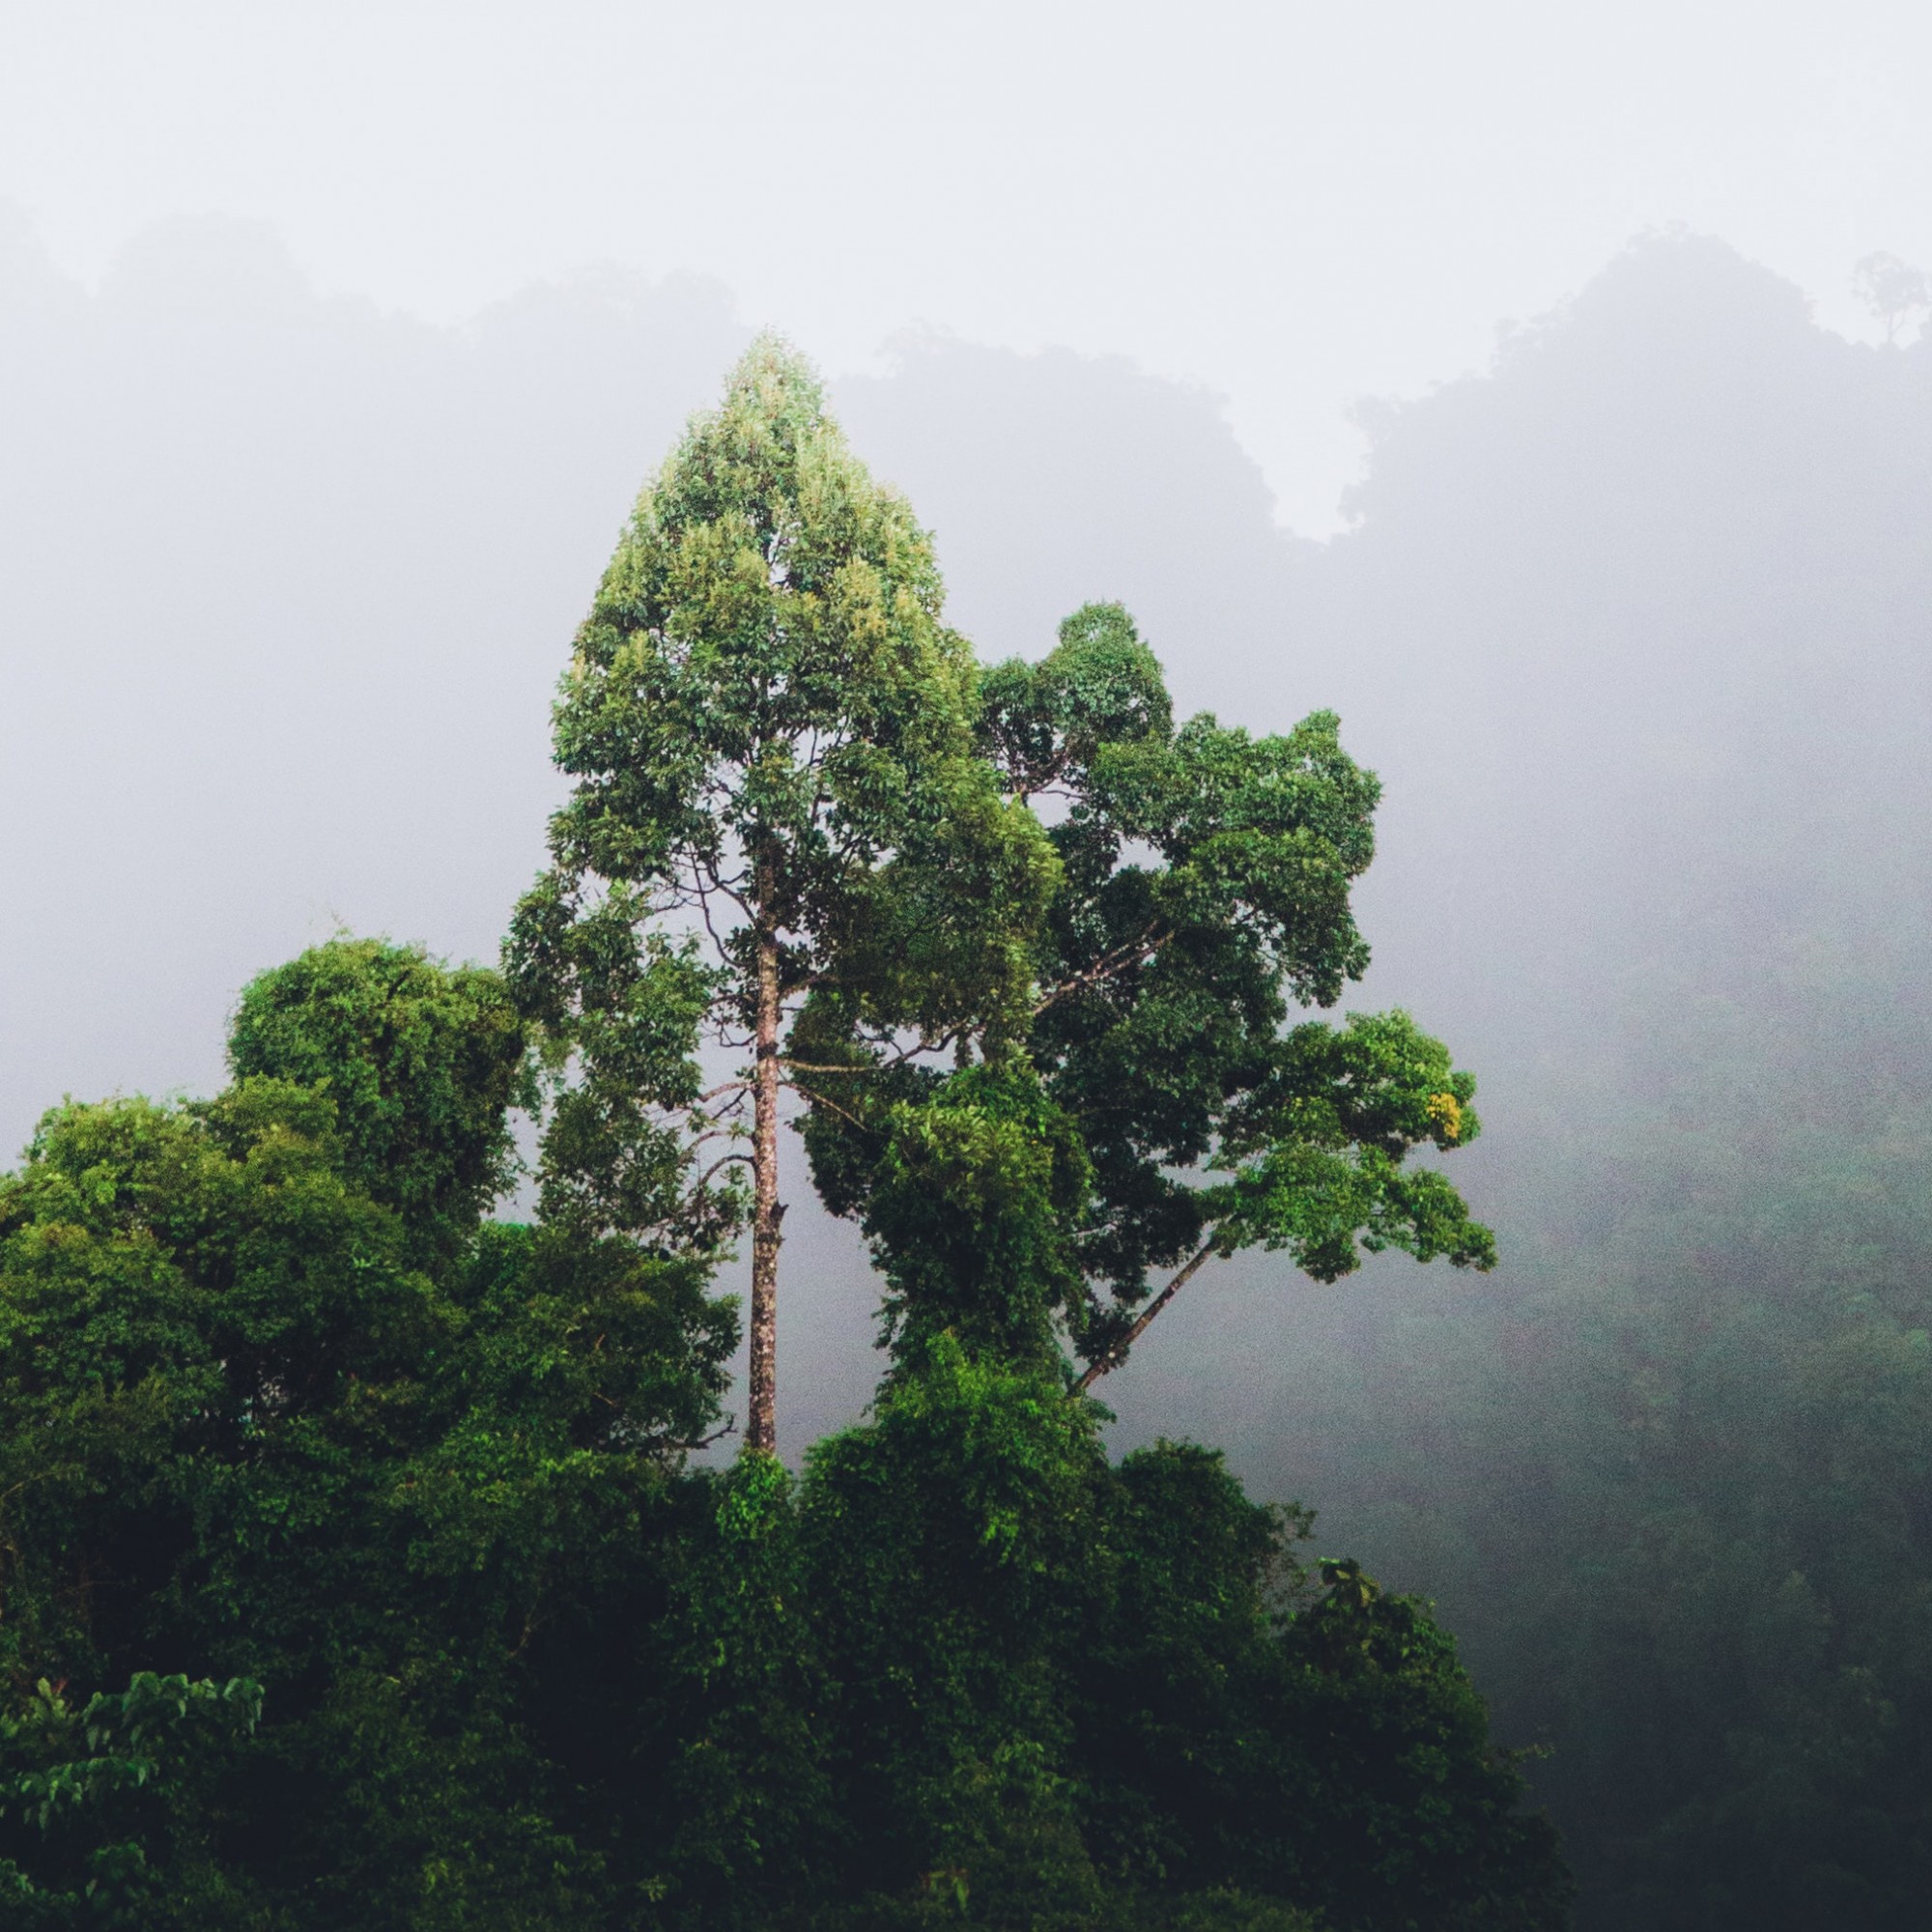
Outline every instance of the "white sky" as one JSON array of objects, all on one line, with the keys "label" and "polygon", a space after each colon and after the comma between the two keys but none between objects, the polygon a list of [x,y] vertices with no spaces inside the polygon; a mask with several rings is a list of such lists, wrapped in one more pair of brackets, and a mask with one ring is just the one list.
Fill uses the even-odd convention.
[{"label": "white sky", "polygon": [[923,324],[988,343],[1113,351],[1218,391],[1295,527],[1320,534],[1359,455],[1344,412],[1354,395],[1412,393],[1486,360],[1498,321],[1541,313],[1581,283],[1633,233],[1675,220],[1717,233],[1802,284],[1832,326],[1869,332],[1847,289],[1853,262],[1876,247],[1932,266],[1932,8],[1899,4],[1355,0],[1355,4],[869,4],[447,0],[0,0],[0,198],[17,203],[63,266],[90,277],[140,228],[168,214],[220,213],[270,219],[321,286],[451,321],[532,279],[598,262],[720,277],[749,318],[787,329],[835,374],[870,364],[896,330]]}]

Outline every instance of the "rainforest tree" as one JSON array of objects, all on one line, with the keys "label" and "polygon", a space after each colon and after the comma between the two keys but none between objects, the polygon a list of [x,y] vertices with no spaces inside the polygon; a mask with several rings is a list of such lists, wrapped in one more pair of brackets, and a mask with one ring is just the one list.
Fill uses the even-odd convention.
[{"label": "rainforest tree", "polygon": [[[785,1054],[786,1012],[810,993],[834,989],[873,1035],[933,1047],[1023,997],[1026,933],[1050,884],[1054,862],[1029,814],[1009,808],[972,744],[976,669],[963,641],[941,621],[942,587],[929,542],[901,497],[874,483],[825,412],[818,384],[797,356],[766,339],[746,355],[718,412],[699,418],[642,494],[584,622],[555,711],[556,758],[576,788],[551,825],[552,867],[519,908],[508,954],[513,983],[581,1078],[561,1098],[553,1192],[563,1194],[567,1172],[606,1176],[605,1193],[647,1171],[664,1218],[724,1232],[745,1211],[737,1169],[748,1169],[752,1254],[748,1445],[774,1448],[781,1090],[836,1074]],[[752,1060],[743,1072],[706,1088],[687,1048],[694,1035]]]},{"label": "rainforest tree", "polygon": [[[1493,1243],[1436,1168],[1405,1160],[1473,1137],[1472,1080],[1401,1013],[1287,1027],[1291,1004],[1329,1006],[1367,963],[1349,891],[1372,857],[1377,782],[1343,753],[1332,714],[1261,739],[1201,716],[1177,728],[1158,663],[1117,605],[1077,611],[1045,661],[980,671],[943,619],[931,546],[901,498],[872,483],[825,413],[818,386],[796,356],[765,340],[646,488],[583,625],[556,710],[557,761],[577,783],[552,826],[553,866],[520,906],[508,954],[511,980],[560,1071],[545,1173],[547,1212],[586,1202],[611,1221],[722,1241],[746,1208],[737,1171],[749,1170],[752,1262],[748,1444],[774,1446],[781,1093],[790,1086],[805,1104],[814,1178],[829,1206],[863,1218],[876,1181],[924,1135],[964,1130],[960,1107],[914,1122],[952,1074],[986,1067],[985,1095],[1041,1083],[1041,1103],[1081,1145],[1082,1180],[1060,1204],[1065,1239],[1054,1313],[1093,1379],[1119,1363],[1150,1321],[1210,1257],[1257,1244],[1283,1249],[1317,1279],[1333,1280],[1380,1246],[1487,1267]],[[707,1086],[697,1050],[706,1039],[752,1064]]]},{"label": "rainforest tree", "polygon": [[473,968],[448,969],[409,949],[344,937],[262,975],[244,990],[230,1033],[229,1055],[237,1078],[278,1078],[328,1096],[345,1177],[357,1190],[398,1213],[412,1253],[425,1258],[461,1251],[482,1214],[509,1183],[514,1163],[507,1110],[527,1094],[526,1032],[497,974]]}]

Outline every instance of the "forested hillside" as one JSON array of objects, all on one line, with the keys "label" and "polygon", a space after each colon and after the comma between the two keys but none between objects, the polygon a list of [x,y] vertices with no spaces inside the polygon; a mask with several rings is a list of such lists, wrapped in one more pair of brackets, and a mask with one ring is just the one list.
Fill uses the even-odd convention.
[{"label": "forested hillside", "polygon": [[[1399,974],[1437,957],[1435,1023],[1471,1028],[1507,1140],[1485,1203],[1517,1232],[1518,1259],[1472,1324],[1391,1322],[1356,1355],[1358,1415],[1430,1415],[1390,1433],[1390,1460],[1339,1480],[1454,1602],[1515,1724],[1559,1745],[1544,1774],[1606,1924],[1910,1922],[1927,1863],[1925,1606],[1932,1599],[1932,1395],[1926,1339],[1932,1069],[1932,352],[1852,348],[1814,331],[1792,292],[1708,244],[1663,242],[1610,270],[1567,318],[1514,347],[1492,381],[1447,392],[1388,423],[1361,504],[1363,530],[1333,553],[1316,634],[1359,639],[1407,682],[1406,749],[1447,748],[1457,780],[1390,814],[1390,869],[1413,895],[1382,957]],[[1388,649],[1434,615],[1427,652]]]},{"label": "forested hillside", "polygon": [[[1798,293],[1713,241],[1664,236],[1637,244],[1559,313],[1505,338],[1493,369],[1366,417],[1374,444],[1351,532],[1316,546],[1275,529],[1264,486],[1206,398],[1113,362],[909,342],[890,375],[838,384],[834,403],[876,472],[907,487],[947,565],[949,614],[987,659],[1044,656],[1069,610],[1118,598],[1166,667],[1178,707],[1271,733],[1333,705],[1346,751],[1382,780],[1376,860],[1355,894],[1375,964],[1345,1005],[1404,1008],[1479,1075],[1483,1139],[1455,1157],[1455,1179],[1500,1245],[1487,1277],[1381,1264],[1327,1288],[1263,1255],[1202,1273],[1104,1387],[1119,1449],[1175,1435],[1224,1444],[1253,1494],[1317,1509],[1316,1548],[1436,1600],[1508,1741],[1549,1744],[1532,1777],[1562,1824],[1590,1926],[1913,1924],[1932,1835],[1924,1805],[1932,1367],[1927,1349],[1928,637],[1932,546],[1932,346],[1858,347],[1815,328]],[[455,336],[317,299],[262,242],[201,231],[157,240],[94,297],[63,285],[20,242],[6,272],[5,598],[23,665],[1,719],[8,896],[34,942],[6,949],[4,1101],[14,1142],[59,1092],[218,1084],[221,1009],[254,972],[343,921],[485,957],[532,870],[551,804],[543,697],[645,458],[707,394],[744,334],[715,291],[582,286],[533,295]],[[787,1253],[811,1259],[780,1318],[781,1438],[796,1443],[855,1418],[871,1390],[877,1287],[851,1234],[793,1204]]]},{"label": "forested hillside", "polygon": [[1474,1196],[1505,1232],[1503,1266],[1478,1290],[1390,1277],[1366,1297],[1319,1297],[1257,1276],[1220,1332],[1207,1309],[1129,1418],[1144,1428],[1211,1400],[1216,1371],[1260,1353],[1269,1369],[1225,1418],[1250,1476],[1321,1501],[1327,1530],[1440,1597],[1511,1734],[1554,1746],[1539,1772],[1585,1883],[1585,1923],[1615,1926],[1912,1922],[1932,1853],[1923,1764],[1931,1724],[1924,1620],[1932,1594],[1932,1358],[1926,1339],[1932,1163],[1932,350],[1850,347],[1812,328],[1795,293],[1709,242],[1665,239],[1632,251],[1562,315],[1506,344],[1495,372],[1380,417],[1357,531],[1300,562],[1282,618],[1288,661],[1333,666],[1353,743],[1392,782],[1374,885],[1378,975],[1481,1067],[1488,1128]]}]

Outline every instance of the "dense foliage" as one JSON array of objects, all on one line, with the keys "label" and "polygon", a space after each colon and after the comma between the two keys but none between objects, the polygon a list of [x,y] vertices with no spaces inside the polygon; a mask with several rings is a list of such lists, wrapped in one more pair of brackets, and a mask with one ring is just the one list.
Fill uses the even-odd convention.
[{"label": "dense foliage", "polygon": [[[564,763],[587,782],[554,827],[558,864],[523,906],[507,981],[384,943],[336,938],[246,988],[231,1034],[232,1085],[209,1101],[69,1103],[46,1115],[0,1206],[0,1872],[14,1922],[415,1932],[475,1925],[717,1932],[974,1924],[1049,1932],[1559,1927],[1568,1903],[1556,1844],[1427,1605],[1383,1593],[1353,1562],[1299,1563],[1307,1517],[1252,1503],[1211,1450],[1167,1442],[1111,1461],[1088,1389],[1204,1258],[1263,1244],[1333,1280],[1383,1246],[1487,1266],[1492,1244],[1435,1168],[1406,1160],[1473,1136],[1472,1081],[1402,1014],[1289,1025],[1291,1002],[1332,1001],[1366,957],[1348,907],[1377,793],[1321,714],[1285,739],[1171,722],[1157,667],[1116,606],[1078,612],[1047,665],[979,676],[943,632],[923,537],[841,451],[806,371],[762,344],[645,499],[593,615],[558,714]],[[786,1470],[770,1452],[769,1402],[729,1464],[694,1460],[718,1435],[737,1313],[711,1281],[741,1203],[700,1161],[747,1137],[702,1107],[699,1047],[735,1027],[757,1057],[739,1093],[787,1069],[827,1202],[861,1219],[886,1287],[887,1368],[869,1415]],[[537,1114],[538,1213],[528,1226],[485,1218],[510,1174],[514,1104]],[[707,964],[661,918],[721,892],[745,922]],[[754,1213],[776,1234],[771,1115],[759,1102]],[[1031,802],[1053,787],[1068,807],[1049,832]],[[1191,1262],[1151,1300],[1150,1265]]]},{"label": "dense foliage", "polygon": [[[184,1750],[199,1817],[138,1920],[383,1924],[458,1922],[465,1912],[565,1910],[594,1864],[552,1815],[551,1782],[566,1776],[528,1727],[576,1669],[568,1633],[638,1574],[624,1556],[665,1507],[682,1445],[711,1421],[734,1327],[693,1264],[478,1222],[454,1230],[447,1196],[390,1167],[395,1207],[365,1192],[355,1121],[342,1132],[333,1093],[384,1092],[408,1120],[444,1106],[493,1146],[504,1122],[499,988],[390,949],[339,942],[251,987],[238,1029],[238,1061],[265,1009],[327,1069],[311,1086],[250,1074],[211,1103],[68,1105],[47,1117],[20,1172],[0,1187],[0,1462],[5,1467],[4,1645],[10,1673],[53,1712],[61,1685],[137,1700],[159,1671],[215,1680],[226,1698],[266,1697],[260,1730],[190,1728],[153,1745],[165,1799]],[[52,1832],[18,1802],[59,1745],[47,1718],[13,1732],[8,1852],[36,1886],[52,1888],[90,1805]],[[341,1024],[345,1008],[392,1019],[381,1030]],[[101,1749],[91,1706],[80,1761]],[[430,1168],[467,1151],[456,1132]],[[102,1833],[120,1825],[104,1794]]]},{"label": "dense foliage", "polygon": [[[1445,1151],[1475,1138],[1474,1081],[1401,1011],[1286,1026],[1293,1003],[1332,1005],[1369,957],[1350,910],[1350,886],[1371,861],[1378,783],[1341,750],[1336,718],[1318,712],[1290,734],[1257,739],[1203,714],[1176,729],[1160,667],[1120,606],[1086,606],[1064,623],[1057,648],[1036,667],[1013,661],[989,671],[980,697],[980,736],[1009,800],[1053,802],[1057,887],[1035,937],[1034,1001],[1022,1020],[1001,1010],[959,1042],[962,1068],[976,1041],[986,1070],[943,1076],[892,1042],[864,1040],[851,996],[836,982],[819,989],[798,1028],[804,1051],[844,1079],[801,1083],[813,1107],[808,1133],[822,1198],[864,1221],[878,1247],[923,1191],[907,1179],[969,1162],[985,1178],[1005,1166],[1004,1145],[1058,1151],[1058,1245],[1049,1264],[1056,1310],[1091,1381],[1119,1364],[1150,1321],[1206,1261],[1254,1246],[1286,1251],[1307,1275],[1332,1282],[1387,1247],[1486,1270],[1495,1246],[1437,1167],[1406,1164],[1415,1148]],[[1155,1267],[1179,1268],[1157,1293],[1148,1278]]]},{"label": "dense foliage", "polygon": [[383,1203],[331,1094],[384,1092],[407,1119],[440,1104],[460,1122],[505,1102],[502,1057],[443,1021],[457,1011],[493,1036],[491,982],[392,948],[337,940],[249,989],[236,1057],[268,1009],[312,1085],[251,1072],[211,1103],[69,1105],[51,1114],[0,1198],[0,1471],[5,1477],[4,1651],[17,1710],[0,1732],[0,1854],[20,1924],[342,1927],[867,1924],[1284,1926],[1311,1908],[1337,1926],[1559,1924],[1564,1888],[1547,1827],[1517,1814],[1521,1782],[1427,1609],[1336,1565],[1313,1583],[1293,1556],[1305,1523],[1247,1501],[1210,1451],[1164,1444],[1112,1464],[1046,1339],[1053,1281],[1025,1230],[1051,1226],[1054,1164],[956,1165],[939,1213],[879,1223],[906,1318],[872,1420],[815,1448],[801,1481],[755,1454],[719,1471],[686,1454],[716,1419],[735,1321],[694,1264],[610,1236],[471,1222],[458,1242],[443,1196],[397,1179]]}]

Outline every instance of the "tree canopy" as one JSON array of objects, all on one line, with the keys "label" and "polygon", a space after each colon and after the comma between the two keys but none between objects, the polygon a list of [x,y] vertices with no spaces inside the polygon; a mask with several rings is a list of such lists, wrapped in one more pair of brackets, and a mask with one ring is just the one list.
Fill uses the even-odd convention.
[{"label": "tree canopy", "polygon": [[[28,1927],[126,1923],[215,1932],[874,1932],[955,1923],[1028,1932],[1555,1932],[1569,1897],[1557,1846],[1427,1604],[1383,1592],[1351,1561],[1302,1562],[1309,1512],[1252,1502],[1212,1449],[1164,1441],[1116,1461],[1088,1390],[1206,1257],[1261,1244],[1331,1280],[1378,1246],[1486,1265],[1491,1240],[1430,1164],[1474,1133],[1471,1080],[1402,1014],[1309,1020],[1366,961],[1349,906],[1377,794],[1324,715],[1259,740],[1202,717],[1175,728],[1158,666],[1117,606],[1078,611],[1044,663],[981,672],[943,623],[927,539],[845,452],[801,362],[761,343],[646,492],[585,625],[556,716],[559,757],[577,782],[497,974],[344,935],[254,980],[236,1009],[229,1087],[209,1100],[68,1102],[45,1116],[0,1205],[0,1899]],[[888,1359],[870,1413],[785,1468],[772,1452],[779,1097],[788,1084],[824,1199],[862,1221],[883,1280]],[[714,1275],[750,1212],[753,1407],[741,1454],[715,1460],[738,1316]],[[536,1202],[528,1223],[490,1218],[513,1174],[513,1108],[535,1120]],[[721,1081],[705,1058],[753,1054]]]},{"label": "tree canopy", "polygon": [[[1007,1069],[976,1092],[1015,1096],[1030,1079],[1082,1150],[1063,1200],[1058,1320],[1094,1378],[1116,1365],[1172,1293],[1211,1256],[1253,1245],[1283,1249],[1319,1280],[1350,1272],[1364,1247],[1490,1266],[1494,1243],[1435,1167],[1404,1165],[1418,1145],[1444,1151],[1474,1137],[1473,1080],[1401,1013],[1284,1030],[1292,1003],[1330,1006],[1368,962],[1349,891],[1371,860],[1378,783],[1344,753],[1331,713],[1259,740],[1204,715],[1176,728],[1160,665],[1120,606],[1090,605],[1067,619],[1045,660],[980,669],[944,620],[932,547],[902,498],[873,483],[829,419],[811,372],[779,343],[762,340],[646,488],[582,630],[555,712],[557,759],[576,786],[550,829],[554,865],[520,906],[507,956],[511,981],[561,1072],[545,1175],[554,1211],[568,1193],[614,1225],[725,1237],[750,1207],[752,1268],[748,1443],[775,1444],[781,1092],[803,1097],[815,1179],[828,1203],[862,1218],[874,1175],[908,1172],[968,1127],[960,1093],[921,1122],[952,1066]],[[753,1060],[724,1081],[699,1073],[704,1042]],[[1147,1278],[1155,1266],[1179,1270],[1157,1294]]]},{"label": "tree canopy", "polygon": [[[1371,862],[1378,783],[1341,750],[1336,718],[1317,712],[1289,734],[1258,738],[1201,715],[1176,729],[1160,666],[1120,606],[1094,605],[1072,614],[1043,661],[996,666],[982,680],[979,738],[1013,805],[1050,809],[1058,885],[1034,934],[1030,1007],[1022,1024],[1000,1012],[971,1036],[997,1082],[909,1066],[902,1053],[856,1038],[835,991],[821,995],[800,1023],[813,1055],[843,1058],[855,1074],[834,1103],[816,1096],[808,1133],[822,1192],[838,1210],[859,1215],[887,1253],[903,1210],[871,1195],[936,1161],[966,1159],[996,1172],[987,1109],[1023,1107],[1031,1145],[1073,1150],[1058,1157],[1057,1312],[1090,1381],[1118,1364],[1152,1318],[1208,1259],[1255,1245],[1284,1251],[1314,1279],[1331,1282],[1358,1267],[1361,1252],[1391,1248],[1486,1269],[1495,1245],[1437,1168],[1405,1164],[1418,1147],[1444,1152],[1475,1138],[1474,1081],[1402,1012],[1287,1025],[1293,1003],[1331,1006],[1369,959],[1350,906],[1350,886]],[[959,1143],[969,1109],[982,1124],[970,1151]],[[1179,1270],[1156,1293],[1148,1276],[1157,1266]]]},{"label": "tree canopy", "polygon": [[[699,1214],[728,1228],[748,1205],[727,1184],[731,1166],[749,1168],[753,1258],[748,1442],[774,1446],[780,1093],[789,1074],[781,1037],[786,1009],[811,989],[835,987],[872,1030],[936,1037],[1010,1006],[1023,988],[1022,936],[1051,878],[1052,860],[1027,814],[1007,809],[971,742],[975,668],[967,646],[941,622],[942,587],[928,540],[898,495],[874,483],[825,412],[818,382],[795,355],[764,338],[740,362],[719,411],[699,418],[643,492],[582,629],[555,713],[557,761],[577,785],[550,830],[554,866],[519,908],[509,959],[519,995],[585,1076],[563,1101],[576,1171],[648,1170],[671,1187],[715,1138],[731,1144],[689,1183]],[[741,1077],[701,1090],[691,1054],[702,1037],[753,1058]],[[748,1150],[729,1133],[751,1100]]]}]

